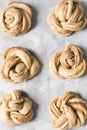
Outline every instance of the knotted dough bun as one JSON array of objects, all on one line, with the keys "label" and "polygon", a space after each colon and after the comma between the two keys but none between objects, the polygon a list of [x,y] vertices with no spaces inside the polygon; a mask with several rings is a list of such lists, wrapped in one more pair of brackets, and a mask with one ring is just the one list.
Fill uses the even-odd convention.
[{"label": "knotted dough bun", "polygon": [[31,56],[27,50],[23,48],[19,47],[13,47],[11,48],[10,48],[7,50],[6,51],[3,55],[2,58],[2,63],[0,69],[0,73],[3,78],[4,79],[9,82],[22,82],[26,80],[30,79],[36,75],[39,71],[40,69],[40,65],[37,59],[33,56]]},{"label": "knotted dough bun", "polygon": [[6,8],[2,11],[0,19],[1,19],[1,25],[6,33],[9,35],[15,36],[20,34],[24,34],[24,33],[28,32],[31,26],[32,18],[32,11],[31,9],[27,4],[19,2],[10,2]]},{"label": "knotted dough bun", "polygon": [[87,102],[80,98],[76,93],[72,92],[67,92],[65,93],[59,97],[53,100],[50,105],[50,113],[52,117],[53,126],[56,128],[58,129],[56,130],[65,130],[69,128],[75,127],[79,127],[83,125],[84,125],[84,124],[87,119]]},{"label": "knotted dough bun", "polygon": [[87,20],[85,16],[84,17],[84,12],[83,8],[81,4],[78,0],[61,0],[56,6],[54,9],[52,9],[47,19],[48,23],[56,34],[62,36],[67,36],[71,34],[76,31],[83,29],[87,24]]},{"label": "knotted dough bun", "polygon": [[83,75],[87,70],[87,64],[83,56],[83,53],[80,48],[73,44],[71,44],[67,46],[64,51],[61,51],[57,52],[54,54],[53,55],[50,60],[49,65],[50,70],[52,74],[58,78],[77,78]]},{"label": "knotted dough bun", "polygon": [[34,112],[33,114],[32,104],[31,100],[29,98],[25,97],[22,96],[20,91],[16,90],[12,92],[5,96],[0,99],[0,118],[2,118],[5,123],[9,125],[17,125],[22,124],[29,121],[33,118]]}]

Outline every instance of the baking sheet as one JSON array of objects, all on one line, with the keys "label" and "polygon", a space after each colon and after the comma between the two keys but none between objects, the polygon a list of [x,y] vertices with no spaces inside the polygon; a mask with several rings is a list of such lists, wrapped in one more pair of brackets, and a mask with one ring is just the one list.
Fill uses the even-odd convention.
[{"label": "baking sheet", "polygon": [[[50,27],[48,26],[47,21],[47,16],[49,13],[50,9],[54,7],[57,3],[60,0],[15,0],[17,1],[24,2],[31,5],[34,15],[33,24],[32,28],[30,32],[25,34],[25,35],[14,37],[7,36],[0,28],[0,64],[2,55],[7,48],[14,46],[19,46],[24,47],[30,50],[39,60],[41,64],[41,71],[36,77],[31,80],[29,80],[26,82],[14,84],[12,84],[5,82],[1,77],[0,80],[0,96],[3,96],[13,90],[16,89],[20,90],[27,94],[33,101],[33,105],[35,114],[35,118],[30,122],[18,126],[12,127],[6,125],[0,120],[0,129],[3,130],[50,130],[54,130],[51,123],[51,118],[48,112],[48,108],[51,100],[52,100],[56,97],[67,91],[74,91],[80,94],[83,98],[87,100],[87,74],[84,76],[80,78],[76,79],[69,79],[63,80],[57,79],[50,74],[49,69],[49,61],[50,57],[55,51],[64,49],[66,45],[70,44],[71,43],[78,45],[83,50],[85,58],[87,59],[87,28],[77,32],[70,36],[66,37],[60,37],[54,34]],[[10,0],[0,0],[0,11],[5,7]],[[85,0],[81,0],[82,3],[84,7],[86,15],[87,17],[87,1]],[[87,123],[85,126],[78,128],[74,128],[74,130],[87,130]]]}]

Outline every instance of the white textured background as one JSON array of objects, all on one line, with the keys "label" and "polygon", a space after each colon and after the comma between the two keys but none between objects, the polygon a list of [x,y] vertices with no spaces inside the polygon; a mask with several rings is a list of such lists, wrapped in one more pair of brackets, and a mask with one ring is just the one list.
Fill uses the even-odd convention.
[{"label": "white textured background", "polygon": [[[15,0],[17,1],[24,2],[31,5],[33,10],[34,16],[33,22],[33,26],[30,32],[25,34],[25,35],[14,37],[7,36],[2,30],[0,27],[0,64],[2,55],[7,48],[14,46],[19,46],[24,47],[28,49],[33,53],[34,53],[41,63],[42,68],[40,73],[34,78],[33,79],[23,83],[12,84],[5,82],[1,77],[0,80],[0,96],[3,96],[8,93],[12,90],[17,89],[25,92],[33,101],[34,110],[35,114],[35,118],[32,121],[25,124],[19,126],[11,127],[4,125],[4,124],[0,119],[0,129],[3,130],[50,130],[54,130],[54,129],[51,124],[51,118],[48,112],[48,108],[51,100],[63,93],[67,91],[74,91],[78,93],[84,98],[87,100],[87,73],[86,75],[82,77],[77,79],[73,79],[59,80],[52,76],[49,71],[49,61],[50,57],[55,51],[64,49],[67,44],[72,43],[73,43],[79,46],[83,50],[86,60],[87,58],[87,28],[78,32],[77,32],[70,36],[66,37],[62,37],[56,36],[48,25],[46,20],[50,10],[53,7],[57,4],[58,0]],[[5,7],[10,0],[0,0],[0,11]],[[87,13],[87,0],[81,0],[85,10],[85,13]],[[87,125],[84,126],[79,128],[73,129],[76,130],[87,130]]]}]

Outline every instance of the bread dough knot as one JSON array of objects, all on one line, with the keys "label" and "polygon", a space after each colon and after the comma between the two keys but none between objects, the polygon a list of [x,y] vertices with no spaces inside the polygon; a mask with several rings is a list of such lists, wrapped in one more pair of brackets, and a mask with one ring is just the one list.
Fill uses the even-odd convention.
[{"label": "bread dough knot", "polygon": [[52,9],[49,15],[47,20],[49,25],[50,25],[54,32],[59,35],[62,36],[67,36],[74,32],[84,28],[86,26],[87,22],[87,20],[85,16],[84,17],[84,12],[83,8],[81,4],[78,0],[63,0],[59,2],[54,9]]},{"label": "bread dough knot", "polygon": [[17,125],[22,124],[31,120],[32,119],[34,114],[33,113],[32,104],[31,100],[26,97],[21,96],[21,92],[17,90],[14,91],[10,93],[4,97],[0,99],[0,116],[4,121],[6,124],[11,125]]},{"label": "bread dough knot", "polygon": [[73,44],[71,44],[67,46],[64,51],[61,51],[57,52],[54,54],[53,55],[50,60],[49,64],[51,73],[58,78],[77,78],[81,76],[86,72],[87,66],[86,62],[83,56],[83,53],[80,48]]},{"label": "bread dough knot", "polygon": [[80,98],[76,93],[72,92],[67,92],[65,93],[59,97],[53,100],[50,105],[50,113],[52,117],[53,121],[53,125],[56,129],[57,127],[57,130],[65,130],[69,128],[76,127],[78,127],[84,125],[85,122],[87,118],[87,102]]},{"label": "bread dough knot", "polygon": [[36,75],[39,71],[40,69],[40,65],[37,59],[29,54],[29,53],[26,49],[19,47],[14,47],[10,48],[3,54],[1,67],[0,72],[1,75],[6,81],[11,82],[22,82],[26,80],[30,79]]},{"label": "bread dough knot", "polygon": [[26,4],[19,2],[10,2],[6,8],[4,9],[3,10],[1,14],[1,25],[6,33],[9,35],[17,36],[15,35],[17,35],[26,33],[28,30],[29,32],[29,30],[31,26],[32,16],[32,12],[30,7]]}]

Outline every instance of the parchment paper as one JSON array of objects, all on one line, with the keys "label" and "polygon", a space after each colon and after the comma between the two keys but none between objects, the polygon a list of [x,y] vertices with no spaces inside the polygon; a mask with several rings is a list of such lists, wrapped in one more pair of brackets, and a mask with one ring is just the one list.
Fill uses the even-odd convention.
[{"label": "parchment paper", "polygon": [[[87,99],[87,74],[84,76],[80,78],[76,79],[67,79],[65,80],[57,79],[50,74],[49,69],[49,60],[51,56],[55,51],[60,50],[64,50],[65,46],[71,43],[78,45],[83,50],[85,58],[87,59],[87,28],[84,29],[75,33],[70,36],[66,37],[60,37],[54,34],[50,27],[48,26],[47,21],[47,16],[49,13],[50,9],[54,7],[57,3],[60,0],[15,0],[17,1],[24,2],[31,5],[33,12],[34,16],[33,20],[33,24],[30,32],[20,36],[14,37],[8,36],[3,32],[1,28],[0,29],[0,64],[1,62],[1,58],[4,51],[10,47],[15,46],[19,46],[24,47],[31,51],[32,55],[33,54],[37,57],[41,64],[41,72],[34,78],[32,80],[28,80],[27,82],[12,84],[5,82],[1,77],[0,80],[0,97],[3,96],[13,90],[16,89],[20,90],[32,99],[35,115],[34,119],[30,122],[18,126],[12,127],[5,125],[1,119],[0,120],[0,130],[55,130],[52,126],[51,122],[51,118],[48,112],[48,108],[51,101],[52,100],[56,97],[67,91],[73,91],[79,93],[86,101]],[[5,7],[10,0],[0,0],[0,11]],[[87,1],[85,0],[81,0],[82,3],[84,7],[86,15],[87,17]],[[87,123],[85,126],[78,128],[74,128],[74,130],[87,130]]]}]

